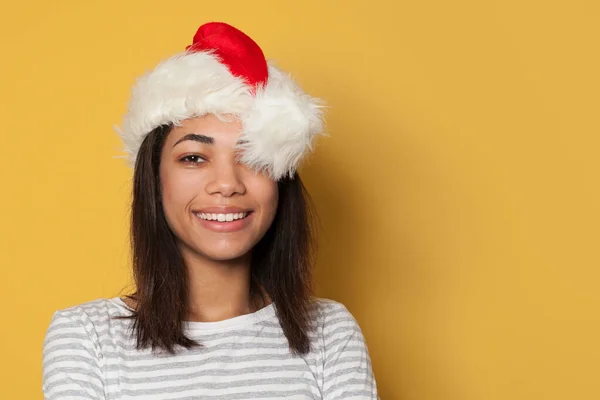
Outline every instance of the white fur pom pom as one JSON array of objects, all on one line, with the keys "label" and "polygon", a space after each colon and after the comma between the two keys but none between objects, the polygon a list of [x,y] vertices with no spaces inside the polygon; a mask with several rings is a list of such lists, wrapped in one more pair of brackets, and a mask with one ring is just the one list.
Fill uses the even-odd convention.
[{"label": "white fur pom pom", "polygon": [[243,118],[243,130],[239,147],[243,150],[240,160],[257,170],[266,171],[273,180],[278,180],[286,176],[292,177],[303,158],[312,149],[315,136],[323,132],[323,106],[321,101],[305,94],[290,76],[277,69],[274,65],[269,65],[269,77],[267,85],[257,90],[251,111]]}]

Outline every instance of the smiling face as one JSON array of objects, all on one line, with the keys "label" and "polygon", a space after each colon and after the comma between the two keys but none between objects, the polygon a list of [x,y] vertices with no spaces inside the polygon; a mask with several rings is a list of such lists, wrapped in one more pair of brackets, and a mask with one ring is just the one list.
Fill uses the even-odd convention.
[{"label": "smiling face", "polygon": [[213,115],[207,115],[186,120],[179,126],[174,126],[166,139],[161,153],[160,174],[163,207],[168,224],[178,239],[183,254],[190,252],[197,256],[213,260],[230,260],[246,255],[264,235],[273,221],[277,210],[278,194],[277,183],[262,173],[258,173],[235,160],[239,150],[235,148],[241,129],[241,123],[234,116],[227,116],[228,122],[222,121]]}]

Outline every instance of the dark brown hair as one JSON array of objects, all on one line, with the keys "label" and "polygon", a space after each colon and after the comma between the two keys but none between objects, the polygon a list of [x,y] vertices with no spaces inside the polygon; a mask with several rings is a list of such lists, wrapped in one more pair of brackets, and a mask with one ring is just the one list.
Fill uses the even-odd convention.
[{"label": "dark brown hair", "polygon": [[[186,268],[174,234],[167,223],[162,204],[159,169],[162,149],[166,138],[171,130],[171,125],[163,125],[150,132],[143,141],[138,153],[134,170],[130,234],[135,291],[130,297],[136,301],[135,310],[130,318],[134,319],[133,328],[137,341],[137,348],[162,349],[174,354],[176,346],[188,348],[203,345],[185,336],[182,323],[186,317],[188,309],[187,299],[188,287]],[[312,270],[314,255],[313,207],[309,196],[297,172],[292,178],[284,178],[278,182],[279,198],[277,211],[273,223],[263,237],[252,250],[250,295],[253,300],[257,295],[264,300],[266,294],[273,301],[277,316],[293,353],[305,355],[310,349],[307,331],[311,326],[309,313],[312,296]]]}]

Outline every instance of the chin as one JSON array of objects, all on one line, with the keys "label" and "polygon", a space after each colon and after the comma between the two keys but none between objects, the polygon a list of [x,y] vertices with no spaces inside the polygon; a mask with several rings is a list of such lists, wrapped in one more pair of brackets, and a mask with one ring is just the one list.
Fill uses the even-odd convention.
[{"label": "chin", "polygon": [[244,234],[226,235],[229,237],[210,235],[199,235],[195,232],[190,232],[184,240],[180,239],[178,240],[180,248],[187,253],[191,253],[211,261],[220,261],[224,262],[239,259],[249,254],[254,246],[258,241],[255,235]]},{"label": "chin", "polygon": [[240,258],[247,254],[245,253],[216,253],[214,252],[209,254],[203,253],[203,256],[212,261],[218,261],[223,262],[235,260]]},{"label": "chin", "polygon": [[213,246],[208,249],[205,243],[203,246],[199,246],[194,249],[193,250],[205,258],[214,261],[229,261],[233,260],[238,259],[248,254],[252,247],[246,246]]}]

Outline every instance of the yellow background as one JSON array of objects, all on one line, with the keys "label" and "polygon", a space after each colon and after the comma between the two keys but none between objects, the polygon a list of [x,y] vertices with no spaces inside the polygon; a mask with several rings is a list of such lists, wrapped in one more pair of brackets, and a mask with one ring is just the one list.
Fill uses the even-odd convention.
[{"label": "yellow background", "polygon": [[180,1],[7,1],[2,4],[0,83],[1,96],[0,313],[0,399],[41,399],[41,345],[53,310],[101,297],[117,296],[128,283],[127,210],[131,172],[117,156],[123,153],[112,125],[120,123],[134,78],[189,43],[199,23],[222,19],[242,29],[258,41],[267,55],[293,74],[306,90],[327,100],[329,137],[319,141],[318,151],[302,171],[322,219],[317,294],[343,302],[354,313],[366,337],[382,399],[419,400],[600,399],[600,307],[599,72],[600,8],[597,1],[488,0],[352,1]]}]

